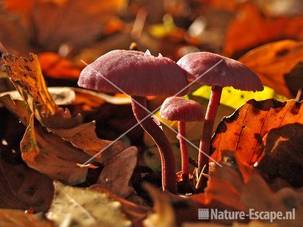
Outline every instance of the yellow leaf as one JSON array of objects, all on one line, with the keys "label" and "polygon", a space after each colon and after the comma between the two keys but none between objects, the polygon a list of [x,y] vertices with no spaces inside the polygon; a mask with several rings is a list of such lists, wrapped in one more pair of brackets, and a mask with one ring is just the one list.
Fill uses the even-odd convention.
[{"label": "yellow leaf", "polygon": [[[244,91],[239,90],[231,87],[227,87],[223,88],[221,99],[220,103],[233,108],[236,109],[240,107],[245,104],[248,100],[253,99],[259,101],[273,98],[277,98],[281,100],[285,100],[287,99],[282,96],[278,96],[273,89],[270,88],[265,86],[263,91],[258,92]],[[198,89],[192,93],[193,96],[197,96],[202,97],[208,99],[210,95],[210,90],[211,90],[209,86],[203,86]]]}]

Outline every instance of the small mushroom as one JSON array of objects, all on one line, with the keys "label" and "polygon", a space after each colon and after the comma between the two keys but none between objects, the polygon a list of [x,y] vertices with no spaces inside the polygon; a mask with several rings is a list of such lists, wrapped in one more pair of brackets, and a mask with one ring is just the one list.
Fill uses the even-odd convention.
[{"label": "small mushroom", "polygon": [[195,121],[202,121],[204,116],[204,112],[201,106],[198,102],[180,97],[168,97],[163,103],[160,110],[160,114],[162,118],[173,121],[178,121],[178,133],[179,131],[178,137],[180,146],[181,160],[181,172],[183,178],[189,178],[189,156],[187,147],[185,139],[186,133],[186,122]]},{"label": "small mushroom", "polygon": [[102,56],[82,70],[78,83],[79,86],[104,92],[108,92],[112,93],[121,92],[125,93],[131,96],[132,100],[132,108],[135,117],[145,131],[151,136],[158,147],[161,159],[162,173],[162,188],[171,192],[176,192],[176,182],[175,159],[169,141],[161,129],[152,119],[146,109],[147,103],[146,96],[162,96],[167,97],[179,93],[183,95],[185,91],[180,93],[180,90],[185,90],[187,83],[187,73],[174,62],[170,59],[162,56],[155,57],[150,54],[132,50],[113,50]]},{"label": "small mushroom", "polygon": [[[206,52],[197,52],[188,54],[182,57],[177,63],[180,66],[193,76],[192,80],[196,80],[197,84],[201,86],[206,85],[212,86],[211,94],[205,116],[203,129],[199,147],[200,151],[198,157],[198,173],[200,173],[204,165],[207,164],[207,157],[203,157],[203,153],[210,154],[210,147],[211,139],[215,117],[216,117],[217,109],[220,103],[222,88],[227,86],[231,86],[237,89],[249,91],[259,91],[263,90],[263,86],[258,76],[243,64],[237,61],[217,54]],[[209,69],[216,64],[218,64],[213,69]]]}]

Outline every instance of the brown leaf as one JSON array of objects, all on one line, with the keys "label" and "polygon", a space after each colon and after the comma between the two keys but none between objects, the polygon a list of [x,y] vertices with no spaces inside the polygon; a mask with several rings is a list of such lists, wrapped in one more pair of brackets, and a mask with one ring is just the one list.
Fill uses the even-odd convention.
[{"label": "brown leaf", "polygon": [[271,184],[277,179],[282,179],[290,184],[295,187],[303,187],[303,176],[302,178],[303,170],[303,145],[302,141],[303,133],[303,125],[297,123],[293,124],[289,124],[279,128],[273,129],[268,133],[264,139],[265,141],[264,156],[257,167]]},{"label": "brown leaf", "polygon": [[124,198],[130,195],[134,190],[133,188],[129,186],[129,182],[132,176],[134,170],[137,164],[137,159],[138,151],[136,147],[129,147],[120,153],[104,163],[105,166],[102,171],[100,175],[97,183],[106,188],[110,190],[114,193]]},{"label": "brown leaf", "polygon": [[[57,50],[61,45],[66,43],[74,48],[82,47],[92,42],[103,32],[106,22],[116,14],[122,10],[126,4],[125,0],[102,1],[96,0],[47,0],[31,0],[21,4],[17,1],[5,0],[4,5],[11,16],[17,17],[17,19],[22,26],[23,34],[19,39],[25,39],[29,46],[31,41],[34,41],[34,48],[37,48],[47,50]],[[4,45],[13,44],[8,47],[14,49],[14,43],[10,43],[6,36],[4,40]]]},{"label": "brown leaf", "polygon": [[268,86],[272,88],[279,94],[283,95],[287,97],[295,97],[299,88],[303,88],[303,78],[301,73],[294,71],[299,64],[303,62],[303,42],[298,42],[289,40],[285,40],[267,44],[252,50],[240,58],[239,60],[250,68],[258,74],[263,84]]},{"label": "brown leaf", "polygon": [[78,167],[76,163],[82,163],[88,160],[91,156],[74,147],[55,134],[49,132],[35,121],[32,115],[29,123],[20,145],[23,159],[31,168],[38,170],[38,171],[47,175],[53,179],[59,180],[68,184],[78,184],[86,181],[87,169]]},{"label": "brown leaf", "polygon": [[[210,176],[208,184],[205,190],[205,195],[208,199],[220,201],[221,203],[230,208],[247,212],[249,209],[253,209],[257,211],[291,211],[295,207],[295,220],[275,220],[275,222],[296,226],[303,221],[300,215],[303,211],[303,197],[302,188],[299,190],[295,190],[289,187],[285,187],[276,192],[272,191],[267,183],[260,175],[257,170],[246,166],[235,160],[234,156],[230,152],[228,159],[234,161],[222,162],[221,161],[222,167],[217,166],[210,172]],[[247,169],[247,168],[251,169],[249,175],[243,176],[243,169]]]},{"label": "brown leaf", "polygon": [[[118,141],[114,143],[112,141],[99,139],[96,134],[95,129],[95,122],[91,122],[87,123],[84,123],[72,128],[66,129],[49,129],[49,131],[60,137],[65,141],[73,145],[74,147],[83,151],[88,155],[93,156],[101,151],[102,151],[96,158],[99,162],[104,164],[117,155],[126,148],[122,142]],[[103,152],[102,150],[106,148]]]},{"label": "brown leaf", "polygon": [[287,124],[298,123],[303,123],[303,119],[302,115],[303,107],[300,103],[291,100],[284,102],[280,102],[273,100],[258,101],[250,100],[250,101],[237,110],[234,114],[229,117],[226,117],[218,126],[215,136],[213,137],[212,144],[214,151],[213,158],[216,160],[221,160],[224,152],[232,151],[240,162],[249,165],[253,165],[258,162],[263,154],[263,138],[269,131],[275,128],[278,128]]},{"label": "brown leaf", "polygon": [[[37,172],[29,168],[23,164],[11,163],[4,160],[1,156],[0,163],[0,208],[19,209],[25,210],[32,209],[36,212],[47,211],[51,203],[53,196],[53,190],[54,192],[52,181],[48,177]],[[0,224],[0,226],[5,226],[7,225]]]},{"label": "brown leaf", "polygon": [[26,227],[30,226],[35,227],[42,227],[40,226],[47,227],[54,227],[55,225],[50,221],[38,215],[28,214],[22,211],[5,209],[0,209],[0,226],[11,227]]},{"label": "brown leaf", "polygon": [[[59,110],[52,98],[47,90],[46,84],[43,78],[40,66],[39,61],[36,55],[31,54],[27,57],[18,57],[10,54],[6,54],[2,56],[2,62],[11,80],[14,84],[16,88],[27,103],[32,112],[39,113],[35,115],[39,118],[47,118],[57,113]],[[37,109],[37,111],[34,110]]]},{"label": "brown leaf", "polygon": [[278,17],[272,18],[264,16],[254,4],[247,3],[242,6],[238,12],[234,20],[230,24],[226,33],[225,38],[224,51],[225,55],[232,56],[239,56],[239,54],[243,54],[243,52],[262,44],[273,41],[281,39],[292,39],[303,40],[303,17],[299,16],[290,18],[284,17]]}]

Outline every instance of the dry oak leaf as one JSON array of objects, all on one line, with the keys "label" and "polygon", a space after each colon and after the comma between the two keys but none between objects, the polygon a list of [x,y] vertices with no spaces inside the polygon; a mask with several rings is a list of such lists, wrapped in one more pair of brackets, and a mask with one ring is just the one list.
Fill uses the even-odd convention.
[{"label": "dry oak leaf", "polygon": [[42,217],[39,217],[42,215],[38,215],[28,214],[23,211],[6,209],[0,209],[0,226],[7,227],[29,227],[27,226],[36,227],[55,227],[54,223]]},{"label": "dry oak leaf", "polygon": [[122,197],[125,198],[131,194],[135,190],[128,185],[132,176],[138,160],[138,149],[133,146],[127,148],[119,153],[109,160],[104,163],[105,167],[103,168],[101,173],[98,179],[97,184],[99,184],[105,188]]},{"label": "dry oak leaf", "polygon": [[53,179],[62,181],[67,184],[78,184],[83,182],[86,180],[87,172],[87,168],[81,168],[76,164],[81,164],[91,159],[91,157],[97,153],[101,153],[94,158],[101,163],[106,163],[106,161],[114,157],[122,151],[125,147],[121,141],[111,145],[111,141],[104,140],[97,138],[95,131],[95,126],[94,122],[82,124],[70,129],[48,129],[41,126],[32,116],[26,130],[20,145],[23,159],[30,167],[39,171],[47,175]]},{"label": "dry oak leaf", "polygon": [[[53,129],[49,128],[48,131],[53,133],[58,136],[64,141],[70,143],[73,147],[83,151],[90,156],[95,156],[93,155],[99,154],[95,158],[97,161],[105,165],[109,160],[113,158],[125,149],[127,147],[120,141],[113,143],[113,141],[100,139],[97,136],[95,130],[95,121],[87,123],[83,123],[72,128],[64,129]],[[132,147],[132,151],[137,149]],[[134,152],[130,153],[134,155]]]},{"label": "dry oak leaf", "polygon": [[47,118],[55,114],[59,109],[51,97],[48,91],[43,76],[37,55],[31,54],[27,57],[18,57],[14,55],[8,54],[4,54],[2,57],[1,62],[4,66],[7,73],[10,79],[13,83],[16,88],[27,103],[33,113],[36,109],[38,113],[37,118]]},{"label": "dry oak leaf", "polygon": [[72,127],[80,123],[81,119],[80,114],[72,118],[68,109],[63,109],[57,106],[55,102],[48,91],[45,81],[43,77],[39,61],[37,56],[33,54],[30,54],[26,57],[20,57],[10,54],[4,54],[2,57],[1,62],[4,66],[5,70],[16,89],[25,101],[30,109],[35,115],[36,118],[44,125],[49,126],[53,128],[67,128]]},{"label": "dry oak leaf", "polygon": [[[267,44],[259,47],[250,51],[240,58],[239,60],[246,65],[251,69],[258,74],[263,84],[268,86],[272,88],[279,94],[283,95],[287,97],[295,97],[298,90],[303,88],[302,64],[303,62],[303,42],[299,42],[290,40],[284,40]],[[295,73],[298,68],[301,65],[299,72]]]},{"label": "dry oak leaf", "polygon": [[57,226],[69,226],[71,225],[76,227],[80,226],[99,227],[99,226],[106,227],[128,227],[133,226],[131,222],[122,211],[122,206],[120,202],[112,199],[105,193],[96,192],[91,190],[67,186],[57,182],[55,184],[55,196],[51,207],[46,216],[51,220],[56,223]]},{"label": "dry oak leaf", "polygon": [[22,159],[32,168],[48,176],[53,179],[61,181],[68,184],[78,184],[84,182],[86,179],[88,169],[78,167],[76,163],[83,163],[91,157],[82,151],[76,148],[69,143],[67,143],[59,136],[47,131],[47,129],[42,127],[38,121],[37,123],[32,115],[20,145]]},{"label": "dry oak leaf", "polygon": [[[28,45],[32,43],[34,44],[33,48],[48,50],[57,50],[63,44],[67,44],[76,49],[91,43],[101,35],[107,22],[125,7],[127,1],[123,0],[114,0],[110,1],[104,0],[35,0],[29,0],[21,5],[19,0],[4,0],[4,9],[13,16],[18,17],[25,34],[19,38],[27,39]],[[6,37],[3,41],[4,45],[8,45],[9,41]],[[13,49],[14,45],[8,47]],[[5,31],[1,31],[1,33],[5,34]],[[30,50],[31,46],[27,49]]]},{"label": "dry oak leaf", "polygon": [[[37,172],[29,168],[24,164],[11,163],[7,161],[1,157],[0,162],[0,206],[1,208],[26,210],[31,209],[37,212],[43,212],[47,211],[50,206],[53,196],[53,192],[54,190],[52,181],[48,177]],[[0,225],[1,226],[7,226],[5,225]]]},{"label": "dry oak leaf", "polygon": [[224,153],[225,152],[232,151],[240,162],[251,166],[258,162],[264,154],[263,146],[264,147],[263,141],[264,136],[272,129],[281,127],[287,124],[298,123],[303,123],[303,106],[301,102],[297,102],[293,100],[289,100],[285,102],[281,102],[271,99],[263,101],[259,101],[251,100],[237,110],[230,117],[225,117],[219,125],[212,140],[212,147],[214,152],[212,156],[215,160],[220,161]]},{"label": "dry oak leaf", "polygon": [[291,17],[292,18],[282,17],[277,17],[273,18],[267,17],[262,14],[257,7],[252,4],[248,3],[242,5],[237,13],[235,18],[230,24],[225,35],[224,54],[228,56],[238,56],[242,54],[246,51],[259,45],[273,41],[284,39],[290,39],[303,40],[303,16]]}]

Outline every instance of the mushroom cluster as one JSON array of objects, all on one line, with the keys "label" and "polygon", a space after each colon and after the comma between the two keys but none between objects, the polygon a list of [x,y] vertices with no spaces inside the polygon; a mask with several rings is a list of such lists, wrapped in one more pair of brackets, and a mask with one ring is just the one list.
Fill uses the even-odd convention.
[{"label": "mushroom cluster", "polygon": [[[203,153],[210,154],[210,142],[213,129],[213,125],[220,99],[222,87],[229,86],[244,90],[262,90],[263,86],[259,79],[255,74],[242,64],[236,61],[216,54],[205,52],[192,53],[184,56],[177,63],[170,59],[161,55],[155,57],[148,52],[144,52],[133,50],[113,50],[100,57],[92,63],[86,66],[82,71],[79,78],[78,85],[85,88],[104,92],[115,93],[119,92],[130,95],[132,99],[132,108],[134,116],[142,128],[150,135],[157,146],[161,160],[162,176],[162,190],[177,193],[176,178],[176,169],[175,158],[172,151],[171,145],[163,131],[152,119],[154,111],[149,111],[147,107],[147,101],[146,96],[155,96],[168,97],[163,103],[161,107],[161,116],[169,120],[178,121],[178,137],[180,145],[181,159],[181,172],[184,177],[188,178],[190,173],[188,152],[185,137],[185,122],[190,121],[204,121],[198,156],[198,174],[203,166],[207,164],[208,159],[202,156]],[[212,91],[209,103],[204,118],[204,112],[199,103],[176,96],[183,96],[191,90],[188,88],[195,84],[212,86]],[[208,69],[218,63],[218,65],[211,70]]]}]

